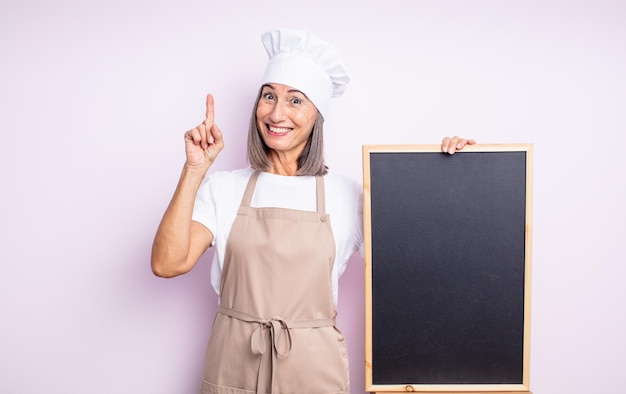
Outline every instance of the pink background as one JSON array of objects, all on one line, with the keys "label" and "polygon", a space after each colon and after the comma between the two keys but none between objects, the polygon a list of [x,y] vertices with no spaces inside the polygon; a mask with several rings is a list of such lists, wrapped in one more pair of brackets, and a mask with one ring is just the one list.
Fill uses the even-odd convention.
[{"label": "pink background", "polygon": [[[205,93],[215,94],[217,121],[226,136],[226,148],[213,170],[245,166],[245,130],[266,57],[260,41],[260,34],[273,27],[305,28],[334,43],[354,77],[345,95],[333,103],[326,124],[327,158],[332,170],[360,180],[362,144],[438,143],[443,135],[463,134],[485,143],[531,143],[535,144],[532,310],[531,388],[535,394],[623,393],[623,356],[626,352],[625,222],[626,70],[626,3],[622,1],[448,1],[228,1],[32,0],[4,2],[0,3],[0,175],[3,207],[0,222],[0,393],[46,393],[51,394],[116,393],[189,394],[198,392],[206,342],[216,307],[216,297],[209,285],[210,253],[189,274],[169,281],[152,276],[149,266],[151,242],[161,216],[171,196],[184,161],[183,133],[203,119]],[[353,393],[364,393],[364,343],[363,262],[355,255],[340,284],[339,321],[349,341]]]}]

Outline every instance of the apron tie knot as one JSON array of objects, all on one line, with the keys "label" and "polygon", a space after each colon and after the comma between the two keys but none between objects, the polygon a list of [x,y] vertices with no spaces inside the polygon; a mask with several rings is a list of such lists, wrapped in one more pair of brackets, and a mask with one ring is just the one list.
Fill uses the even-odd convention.
[{"label": "apron tie knot", "polygon": [[[268,334],[270,338],[271,347],[276,354],[281,357],[286,357],[291,353],[292,345],[292,339],[290,329],[286,321],[279,317],[275,317],[267,321],[258,321],[258,326],[253,332],[251,338],[251,345],[252,353],[256,355],[263,355],[268,347],[267,340]],[[281,350],[281,339],[286,337],[285,342],[284,349]]]},{"label": "apron tie knot", "polygon": [[[220,305],[218,308],[218,312],[236,319],[250,323],[256,323],[257,327],[253,331],[251,337],[251,349],[253,354],[261,356],[257,381],[257,394],[266,393],[266,386],[271,394],[273,392],[276,361],[277,357],[286,357],[291,353],[292,345],[291,329],[330,327],[335,327],[335,318],[304,320],[297,320],[287,321],[280,317],[275,317],[268,320],[257,317],[250,314]],[[282,339],[286,334],[286,349],[280,350]],[[271,355],[266,353],[268,349]],[[269,374],[269,383],[267,378]]]}]

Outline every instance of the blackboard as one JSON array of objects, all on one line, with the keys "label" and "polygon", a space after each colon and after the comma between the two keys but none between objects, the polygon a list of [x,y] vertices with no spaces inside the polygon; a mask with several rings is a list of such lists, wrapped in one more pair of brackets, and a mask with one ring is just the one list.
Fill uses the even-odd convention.
[{"label": "blackboard", "polygon": [[366,276],[366,390],[372,392],[422,391],[427,392],[529,392],[530,265],[532,144],[474,145],[452,155],[441,153],[438,145],[379,145],[363,147],[365,256]]}]

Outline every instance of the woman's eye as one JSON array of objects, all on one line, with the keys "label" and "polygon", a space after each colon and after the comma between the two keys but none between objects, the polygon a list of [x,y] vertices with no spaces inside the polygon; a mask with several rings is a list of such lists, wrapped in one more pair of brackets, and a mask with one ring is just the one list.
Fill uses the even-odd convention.
[{"label": "woman's eye", "polygon": [[263,94],[263,97],[267,100],[273,100],[274,98],[273,94],[271,93],[267,93]]},{"label": "woman's eye", "polygon": [[302,104],[302,100],[301,99],[296,97],[297,98],[293,98],[292,101],[293,104]]}]

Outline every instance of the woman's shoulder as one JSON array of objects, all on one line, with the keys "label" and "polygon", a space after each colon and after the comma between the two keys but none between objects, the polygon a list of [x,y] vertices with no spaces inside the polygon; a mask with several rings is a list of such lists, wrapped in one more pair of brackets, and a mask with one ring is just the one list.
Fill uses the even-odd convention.
[{"label": "woman's shoulder", "polygon": [[341,174],[328,173],[325,177],[325,187],[327,195],[330,199],[329,204],[337,204],[340,206],[353,205],[362,199],[362,186],[354,179]]},{"label": "woman's shoulder", "polygon": [[222,170],[211,173],[207,175],[207,179],[210,183],[215,184],[235,184],[243,182],[247,182],[250,176],[253,172],[252,168],[247,167],[234,170]]},{"label": "woman's shoulder", "polygon": [[331,173],[329,172],[325,177],[325,185],[327,200],[327,211],[334,217],[333,221],[334,227],[337,231],[337,236],[341,238],[341,234],[349,238],[353,236],[358,237],[360,225],[362,221],[363,191],[362,184],[358,182],[354,179],[344,175]]},{"label": "woman's shoulder", "polygon": [[253,172],[251,168],[243,168],[235,170],[222,170],[210,173],[206,176],[200,193],[208,193],[212,195],[214,199],[220,200],[233,198],[242,192],[250,176]]},{"label": "woman's shoulder", "polygon": [[362,189],[361,183],[358,182],[354,179],[349,177],[342,174],[333,173],[329,172],[324,178],[325,179],[325,183],[328,187],[337,189],[346,192],[344,191],[360,192]]}]

